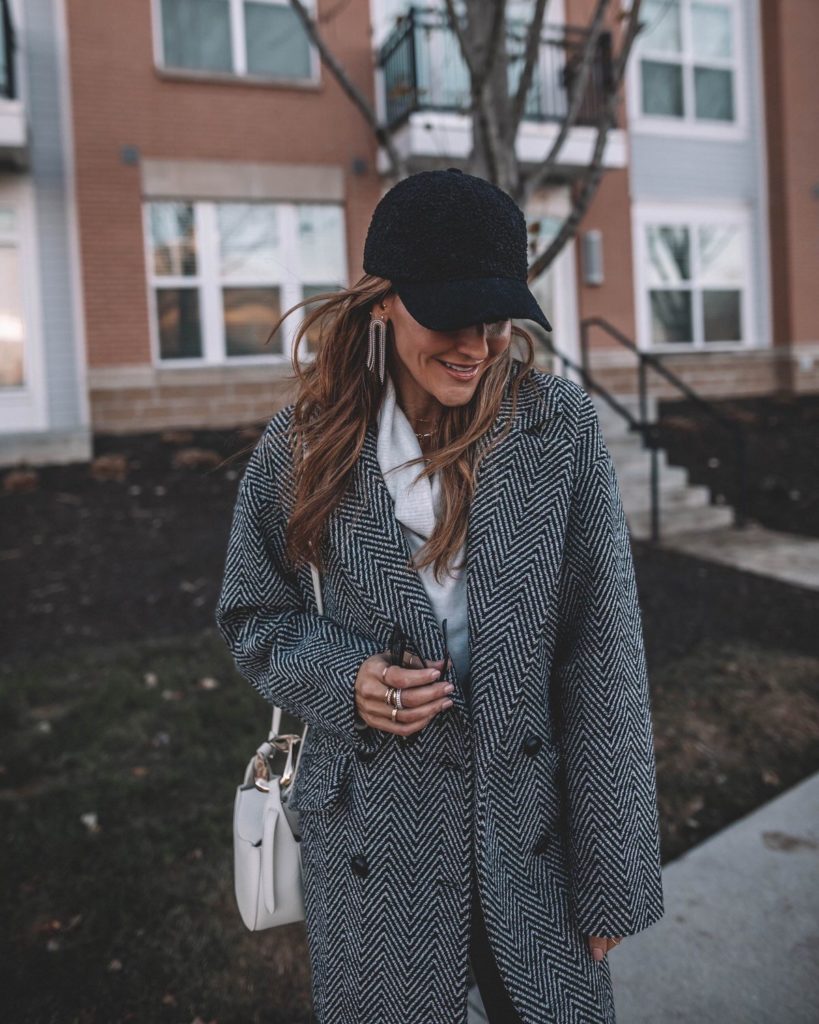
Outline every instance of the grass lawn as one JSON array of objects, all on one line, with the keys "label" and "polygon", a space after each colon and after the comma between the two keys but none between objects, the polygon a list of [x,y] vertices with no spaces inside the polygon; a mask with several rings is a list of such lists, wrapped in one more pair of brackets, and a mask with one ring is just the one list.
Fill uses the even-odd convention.
[{"label": "grass lawn", "polygon": [[0,676],[2,736],[2,939],[0,1019],[11,1024],[30,1022],[194,1022],[309,1022],[309,973],[302,924],[255,934],[247,932],[237,913],[232,888],[231,814],[235,784],[266,727],[265,703],[235,674],[221,638],[209,633],[177,640],[73,650],[69,659],[52,655],[5,666]]},{"label": "grass lawn", "polygon": [[[7,663],[0,672],[2,871],[2,1020],[15,1024],[151,1022],[289,1022],[309,1022],[309,970],[303,923],[250,935],[240,921],[232,892],[231,816],[234,787],[267,721],[266,705],[236,672],[220,637],[212,629],[197,635],[104,647],[75,647],[67,658],[51,653]],[[653,672],[652,683],[665,860],[759,804],[760,784],[773,795],[815,770],[819,759],[819,657],[741,643],[706,640]]]}]

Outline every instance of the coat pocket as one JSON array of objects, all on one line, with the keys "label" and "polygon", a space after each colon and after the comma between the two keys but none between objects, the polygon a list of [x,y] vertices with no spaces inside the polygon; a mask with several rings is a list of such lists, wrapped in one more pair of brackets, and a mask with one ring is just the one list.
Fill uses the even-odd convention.
[{"label": "coat pocket", "polygon": [[296,776],[288,795],[287,805],[289,810],[300,811],[318,810],[332,805],[342,798],[345,784],[351,768],[352,754],[306,754],[301,758]]}]

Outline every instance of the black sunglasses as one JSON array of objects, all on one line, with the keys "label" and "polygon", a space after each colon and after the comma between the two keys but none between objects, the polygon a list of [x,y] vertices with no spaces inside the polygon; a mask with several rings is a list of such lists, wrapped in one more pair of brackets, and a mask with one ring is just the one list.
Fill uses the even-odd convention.
[{"label": "black sunglasses", "polygon": [[[418,658],[424,666],[427,661],[422,657],[397,620],[394,624],[389,646],[390,652],[390,664],[404,666],[404,656],[407,651]],[[447,618],[442,621],[441,628],[444,640],[444,650],[441,680],[445,678],[450,664],[448,647]]]},{"label": "black sunglasses", "polygon": [[[419,658],[423,666],[427,663],[398,622],[394,622],[389,648],[390,652],[390,663],[396,665],[403,666],[404,655],[407,651]],[[445,680],[450,663],[447,630],[447,620],[443,619],[441,628],[444,639],[444,646],[443,665],[439,681]],[[400,746],[410,746],[418,739],[419,732],[405,736],[397,736]]]}]

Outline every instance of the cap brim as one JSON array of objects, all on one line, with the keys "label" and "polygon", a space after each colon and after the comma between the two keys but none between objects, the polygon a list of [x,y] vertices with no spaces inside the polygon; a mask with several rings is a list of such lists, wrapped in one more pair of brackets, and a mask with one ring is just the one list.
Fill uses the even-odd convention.
[{"label": "cap brim", "polygon": [[508,319],[530,319],[551,333],[552,327],[525,281],[518,278],[487,278],[440,281],[391,281],[392,285],[413,318],[428,329],[442,331],[459,329],[479,323]]}]

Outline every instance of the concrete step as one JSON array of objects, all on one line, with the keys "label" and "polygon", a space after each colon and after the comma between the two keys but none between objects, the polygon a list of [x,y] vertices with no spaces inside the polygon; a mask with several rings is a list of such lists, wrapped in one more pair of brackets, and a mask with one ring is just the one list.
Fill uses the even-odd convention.
[{"label": "concrete step", "polygon": [[[618,412],[599,396],[594,395],[592,399],[598,414],[601,425],[605,428],[607,424],[620,424],[625,422]],[[617,402],[622,406],[636,419],[641,419],[639,395],[613,395]],[[654,396],[648,395],[646,403],[646,416],[649,422],[657,421],[658,401]]]},{"label": "concrete step", "polygon": [[[666,511],[670,514],[681,508],[702,508],[711,505],[711,496],[708,488],[701,485],[694,486],[677,484],[660,488],[660,500],[661,518]],[[650,510],[651,504],[650,488],[647,481],[643,487],[630,486],[625,492],[621,489],[623,504],[627,515]]]},{"label": "concrete step", "polygon": [[[614,462],[630,532],[635,538],[648,539],[651,534],[651,481],[652,451],[644,447],[640,433],[630,429],[628,422],[597,395],[591,395],[597,411],[606,445]],[[660,508],[660,537],[691,533],[697,534],[730,526],[733,522],[733,509],[729,506],[712,505],[709,488],[699,485],[691,485],[685,467],[669,465],[666,451],[660,448],[657,453]],[[635,394],[615,396],[636,420],[641,420],[639,396]],[[648,396],[646,410],[648,422],[656,421],[658,403],[655,397]]]},{"label": "concrete step", "polygon": [[[733,509],[729,506],[708,505],[703,507],[680,507],[672,509],[660,509],[660,537],[695,531],[701,532],[728,526],[733,522]],[[646,509],[627,515],[630,534],[637,539],[649,539],[651,535],[651,523],[650,510]]]},{"label": "concrete step", "polygon": [[[607,442],[607,447],[611,455],[618,473],[633,473],[636,468],[640,468],[649,474],[651,465],[651,453],[649,449],[644,449],[638,445],[614,444],[610,446]],[[664,449],[658,449],[658,464],[661,470],[669,470],[682,467],[669,466],[667,454]]]}]

